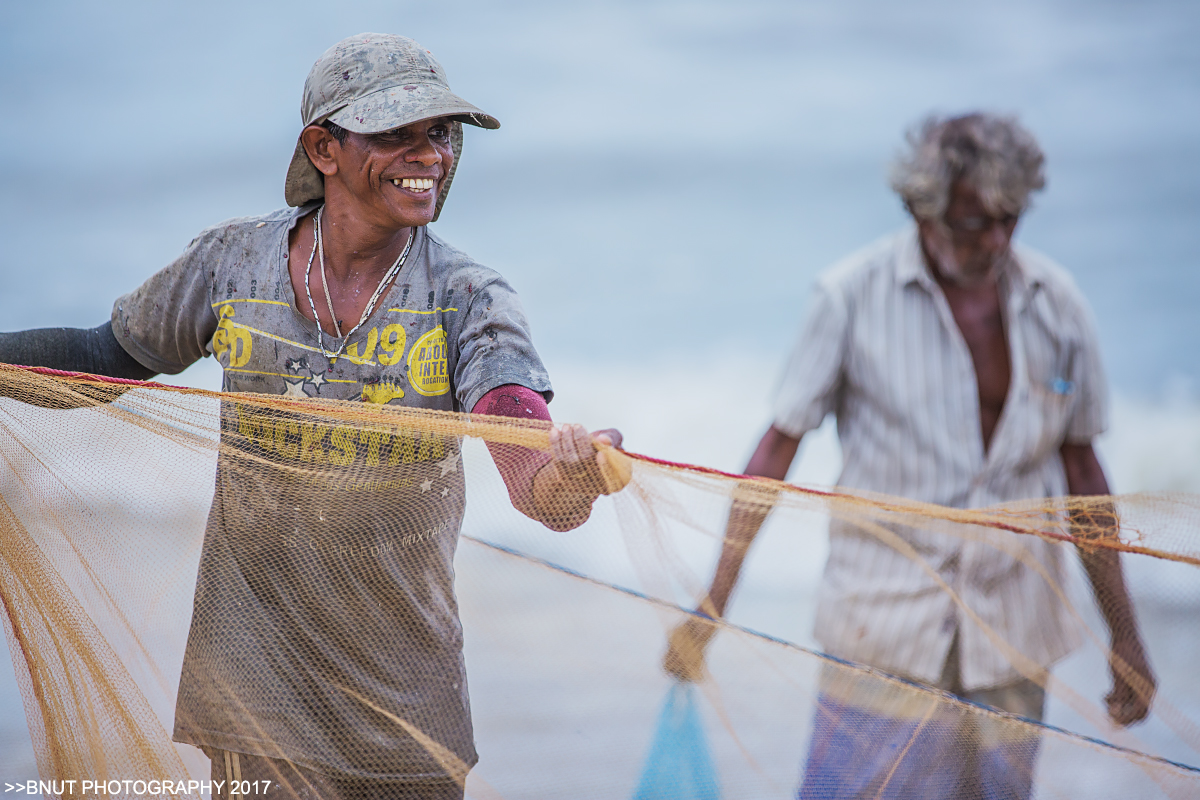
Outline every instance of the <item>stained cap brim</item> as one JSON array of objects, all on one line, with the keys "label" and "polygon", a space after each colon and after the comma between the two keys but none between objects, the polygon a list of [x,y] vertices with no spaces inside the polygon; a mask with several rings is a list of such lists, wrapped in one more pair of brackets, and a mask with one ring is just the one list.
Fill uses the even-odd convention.
[{"label": "stained cap brim", "polygon": [[499,121],[459,97],[440,84],[426,83],[389,87],[364,96],[329,115],[327,119],[348,130],[358,133],[377,133],[437,117],[451,117],[461,122],[488,129],[500,128]]}]

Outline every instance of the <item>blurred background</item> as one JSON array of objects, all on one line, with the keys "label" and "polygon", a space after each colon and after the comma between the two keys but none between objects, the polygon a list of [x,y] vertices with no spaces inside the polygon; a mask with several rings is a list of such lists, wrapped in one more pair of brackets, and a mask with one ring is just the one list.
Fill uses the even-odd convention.
[{"label": "blurred background", "polygon": [[[1115,492],[1200,489],[1200,48],[1200,5],[1156,0],[1136,4],[1075,0],[965,4],[939,0],[888,2],[466,2],[208,3],[57,2],[0,4],[0,96],[8,123],[0,130],[0,331],[59,325],[92,327],[109,317],[112,301],[173,259],[201,229],[225,219],[281,207],[284,173],[298,134],[300,90],[310,65],[333,41],[362,31],[397,32],[416,38],[443,62],[454,90],[503,122],[494,133],[468,128],[464,155],[437,234],[508,277],[522,295],[557,391],[555,418],[623,429],[630,450],[739,472],[766,424],[771,389],[802,317],[813,277],[831,262],[905,224],[906,215],[886,184],[887,167],[908,127],[928,113],[988,109],[1018,114],[1047,153],[1048,184],[1018,228],[1018,239],[1051,255],[1072,272],[1095,310],[1114,395],[1113,425],[1100,446]],[[31,776],[27,733],[6,660],[0,664],[0,778]],[[1200,590],[1193,570],[1172,575],[1171,591],[1154,594],[1162,579],[1132,577],[1143,613],[1159,602],[1163,631],[1200,609]],[[791,479],[832,484],[840,462],[828,425],[807,443]],[[168,382],[219,388],[219,368],[209,359]],[[1177,705],[1200,720],[1200,694],[1181,673]],[[819,563],[799,570],[815,580]]]}]

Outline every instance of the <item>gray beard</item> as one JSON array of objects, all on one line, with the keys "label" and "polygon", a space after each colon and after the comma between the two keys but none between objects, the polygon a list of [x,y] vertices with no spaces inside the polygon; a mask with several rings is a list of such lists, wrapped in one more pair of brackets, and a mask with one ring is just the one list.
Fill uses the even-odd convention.
[{"label": "gray beard", "polygon": [[1007,256],[1007,252],[994,259],[987,269],[981,272],[967,272],[958,260],[950,243],[941,237],[931,237],[923,243],[939,275],[954,286],[965,289],[977,288],[995,280],[1000,265]]}]

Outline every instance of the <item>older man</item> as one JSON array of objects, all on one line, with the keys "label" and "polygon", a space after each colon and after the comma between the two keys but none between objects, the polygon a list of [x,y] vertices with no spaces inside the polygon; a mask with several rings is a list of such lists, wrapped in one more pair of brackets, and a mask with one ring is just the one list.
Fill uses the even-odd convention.
[{"label": "older man", "polygon": [[[1010,243],[1031,192],[1043,187],[1043,155],[1033,138],[1012,119],[975,114],[953,118],[930,118],[910,136],[911,151],[895,165],[893,183],[916,225],[842,261],[818,280],[812,308],[787,366],[775,405],[775,419],[746,467],[747,474],[784,479],[803,435],[835,413],[844,459],[840,484],[963,509],[1064,494],[1105,496],[1109,490],[1091,443],[1105,427],[1106,393],[1090,312],[1068,274],[1044,256]],[[997,533],[991,543],[909,529],[897,530],[927,562],[921,565],[845,521],[833,520],[815,634],[830,654],[880,668],[1028,718],[1041,719],[1045,695],[1027,663],[1045,669],[1073,649],[1075,633],[1054,588],[1062,583],[1061,549],[1036,538]],[[801,797],[1026,797],[1038,742],[1003,740],[983,722],[970,730],[891,715],[846,692],[831,671],[825,675]],[[1123,726],[1146,716],[1154,686],[1115,552],[1079,551],[1112,637],[1113,689],[1107,698],[1110,717]],[[766,515],[735,504],[704,612],[723,615],[746,552]],[[692,620],[675,632],[665,666],[684,679],[697,677],[695,656],[711,636],[711,627]],[[1027,659],[1023,674],[989,636],[996,633]],[[950,585],[984,625],[974,624],[941,586]]]},{"label": "older man", "polygon": [[[302,416],[272,418],[240,403],[222,406],[222,443],[176,710],[175,739],[201,747],[212,758],[215,781],[271,781],[270,797],[353,798],[462,797],[462,772],[476,762],[451,566],[463,514],[464,485],[455,438],[341,429]],[[452,93],[441,65],[417,42],[394,35],[364,34],[341,41],[318,59],[304,84],[302,125],[285,184],[286,210],[228,221],[202,232],[178,259],[114,305],[111,320],[92,330],[53,329],[0,335],[0,360],[130,378],[177,372],[210,353],[224,366],[224,389],[545,419],[552,389],[516,294],[503,278],[447,244],[425,228],[442,210],[462,146],[462,123],[496,129],[500,123]],[[518,509],[562,531],[583,523],[598,495],[618,487],[603,480],[601,445],[620,445],[620,434],[568,426],[551,431],[551,456],[500,445],[493,452]],[[352,495],[327,490],[344,482],[361,488]]]}]

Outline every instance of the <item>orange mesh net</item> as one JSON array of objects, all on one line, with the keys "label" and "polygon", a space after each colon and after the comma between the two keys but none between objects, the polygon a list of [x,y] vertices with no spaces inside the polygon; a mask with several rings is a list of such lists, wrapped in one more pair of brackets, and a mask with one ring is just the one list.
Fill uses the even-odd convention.
[{"label": "orange mesh net", "polygon": [[[353,404],[213,393],[0,366],[0,588],[4,625],[42,782],[31,790],[49,796],[201,796],[226,775],[247,795],[264,793],[250,755],[288,766],[295,781],[335,772],[348,780],[462,786],[470,797],[631,797],[639,783],[669,678],[661,668],[668,637],[685,621],[704,636],[717,628],[703,663],[692,660],[712,762],[724,797],[794,797],[864,797],[985,796],[964,787],[962,753],[1035,796],[1200,797],[1195,702],[1160,689],[1153,703],[1154,743],[1109,725],[1101,696],[1107,687],[1044,664],[1045,645],[1030,646],[923,551],[921,533],[961,544],[977,560],[1035,574],[1044,615],[1064,618],[1084,648],[1070,662],[1109,665],[1147,699],[1154,690],[1109,650],[1110,636],[1074,572],[1046,566],[1076,563],[1074,553],[1121,553],[1127,568],[1145,563],[1179,585],[1198,578],[1200,497],[1171,494],[1041,500],[982,510],[949,509],[881,496],[750,479],[608,451],[606,477],[625,489],[598,501],[588,523],[556,534],[514,510],[484,443],[548,450],[548,423]],[[824,557],[829,526],[846,535],[869,537],[933,578],[960,626],[964,671],[973,646],[1004,658],[1015,680],[1045,691],[1053,720],[1070,720],[1075,732],[962,700],[887,669],[827,655],[812,638],[817,597],[807,576]],[[698,617],[733,504],[742,513],[771,511],[726,622]],[[1141,616],[1151,659],[1171,649],[1180,622]]]}]

